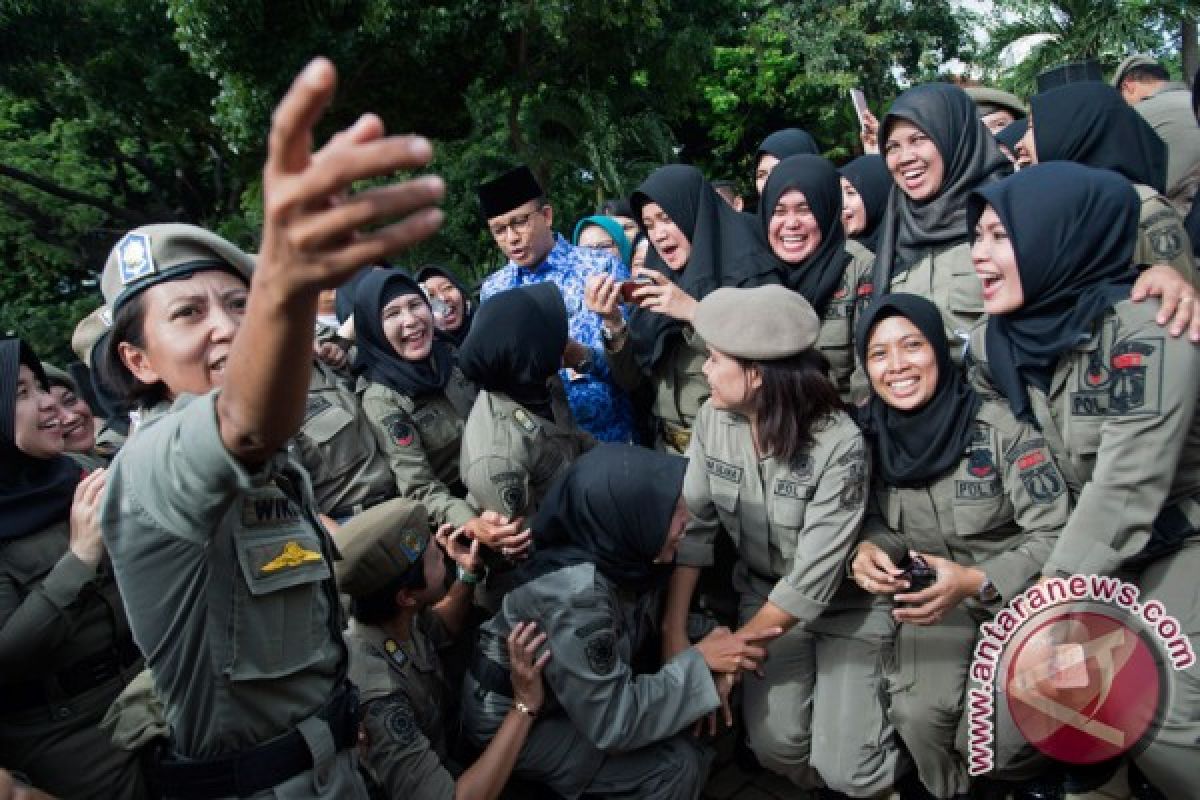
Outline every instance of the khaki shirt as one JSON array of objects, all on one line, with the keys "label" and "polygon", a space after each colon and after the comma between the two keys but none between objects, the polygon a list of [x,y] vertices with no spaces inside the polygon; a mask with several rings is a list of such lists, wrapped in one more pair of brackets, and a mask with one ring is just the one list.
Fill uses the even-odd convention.
[{"label": "khaki shirt", "polygon": [[[1149,543],[1152,524],[1165,506],[1177,505],[1195,526],[1200,526],[1200,420],[1194,413],[1200,386],[1200,349],[1184,338],[1174,338],[1156,323],[1157,302],[1119,302],[1100,320],[1089,339],[1058,359],[1047,395],[1032,386],[1028,391],[1036,416],[1075,501],[1073,511],[1043,570],[1043,575],[1112,573]],[[983,326],[973,333],[971,351],[981,367],[975,378],[988,377]]]},{"label": "khaki shirt", "polygon": [[797,456],[795,464],[781,463],[770,457],[760,459],[754,448],[749,422],[741,415],[716,409],[708,402],[696,417],[683,492],[691,518],[675,562],[680,565],[711,566],[717,529],[723,528],[734,541],[744,571],[734,580],[748,584],[738,589],[758,595],[797,619],[800,627],[809,627],[833,604],[841,608],[871,606],[876,602],[844,577],[846,564],[858,541],[865,512],[868,483],[868,462],[861,433],[846,413],[838,412],[818,424],[813,447]]},{"label": "khaki shirt", "polygon": [[301,429],[293,440],[295,456],[309,473],[318,507],[322,512],[336,518],[343,518],[396,496],[396,484],[387,460],[381,452],[365,416],[360,413],[356,394],[343,383],[336,371],[324,364],[314,362]]},{"label": "khaki shirt", "polygon": [[1043,436],[1033,427],[1019,422],[1000,399],[986,399],[978,412],[968,448],[954,470],[922,487],[885,486],[880,478],[875,481],[872,507],[865,525],[863,538],[883,548],[896,564],[911,550],[946,558],[958,564],[981,568],[998,591],[1002,602],[1023,591],[1039,575],[1070,514],[1070,495]]},{"label": "khaki shirt", "polygon": [[974,270],[969,243],[964,242],[949,247],[930,251],[906,272],[894,278],[886,291],[892,293],[911,293],[927,299],[934,303],[941,313],[955,363],[961,363],[964,343],[977,322],[984,316],[982,285]]},{"label": "khaki shirt", "polygon": [[574,459],[594,446],[594,438],[576,426],[560,382],[556,375],[552,397],[553,422],[533,413],[503,394],[480,391],[464,427],[460,456],[461,474],[472,504],[481,510],[493,510],[510,518],[530,516],[536,511],[549,486],[566,471]]},{"label": "khaki shirt", "polygon": [[1200,133],[1192,106],[1192,96],[1189,87],[1181,82],[1166,82],[1161,89],[1133,106],[1136,111],[1143,116],[1167,146],[1167,161],[1166,194],[1174,199],[1181,186],[1200,162]]},{"label": "khaki shirt", "polygon": [[859,312],[865,307],[864,300],[869,301],[873,287],[871,283],[874,263],[874,256],[859,243],[847,239],[846,250],[851,257],[842,276],[842,280],[824,314],[815,347],[831,362],[830,376],[843,401],[850,402],[852,398],[851,384],[856,362],[854,343],[855,328]]},{"label": "khaki shirt", "polygon": [[463,497],[459,473],[459,458],[464,421],[469,413],[476,395],[475,387],[455,368],[443,392],[427,394],[417,398],[402,395],[383,384],[373,383],[360,377],[356,390],[360,397],[362,410],[391,469],[400,496],[421,502],[428,509],[433,528],[448,523],[461,526],[476,516],[476,511]]},{"label": "khaki shirt", "polygon": [[333,544],[317,520],[311,488],[305,471],[282,451],[252,473],[225,449],[220,436],[215,403],[218,391],[199,397],[186,396],[143,415],[141,425],[111,465],[101,514],[104,537],[123,596],[134,638],[154,673],[176,750],[187,758],[207,758],[252,747],[284,733],[321,710],[341,680],[346,666],[341,611],[332,575]]},{"label": "khaki shirt", "polygon": [[445,705],[447,686],[437,649],[451,644],[451,638],[436,616],[424,609],[415,619],[410,641],[398,643],[378,628],[351,620],[346,636],[350,661],[350,679],[359,688],[368,747],[365,760],[368,771],[389,797],[410,800],[453,800],[455,780],[443,764],[447,758]]},{"label": "khaki shirt", "polygon": [[[509,666],[506,638],[518,622],[534,619],[549,638],[545,646],[553,653],[542,674],[548,691],[542,717],[565,714],[586,740],[605,753],[625,753],[669,738],[720,705],[711,674],[700,652],[691,647],[674,657],[653,674],[635,674],[630,661],[654,629],[660,593],[654,592],[634,593],[620,589],[588,562],[546,573],[508,592],[500,612],[480,628],[479,649],[484,656],[507,670]],[[472,736],[486,740],[498,728],[513,703],[509,697],[476,688],[471,679],[464,694],[466,730]],[[576,758],[581,787],[585,786],[603,759],[603,754],[581,748],[570,750],[570,740],[564,738],[562,758]]]},{"label": "khaki shirt", "polygon": [[1167,199],[1150,187],[1142,184],[1133,184],[1141,201],[1137,241],[1133,263],[1144,266],[1163,264],[1170,266],[1195,286],[1197,282],[1193,261],[1191,241],[1185,230],[1183,218]]},{"label": "khaki shirt", "polygon": [[[681,338],[677,338],[667,346],[667,350],[649,378],[654,388],[654,396],[651,412],[656,419],[681,428],[690,429],[694,418],[700,407],[708,398],[710,389],[701,369],[707,358],[707,349],[703,339],[689,326],[684,327]],[[625,335],[614,350],[612,343],[605,341],[605,352],[616,383],[628,392],[633,392],[647,379],[634,356],[632,341],[629,335]]]}]

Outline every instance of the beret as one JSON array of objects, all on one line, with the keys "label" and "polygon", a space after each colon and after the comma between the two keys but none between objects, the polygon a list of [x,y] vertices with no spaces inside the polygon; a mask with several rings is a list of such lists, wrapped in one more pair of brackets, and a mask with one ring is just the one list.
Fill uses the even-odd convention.
[{"label": "beret", "polygon": [[746,359],[767,360],[789,357],[811,348],[817,340],[820,322],[814,310],[803,296],[783,286],[769,285],[753,288],[721,288],[710,293],[697,305],[692,326],[706,343],[726,354]]}]

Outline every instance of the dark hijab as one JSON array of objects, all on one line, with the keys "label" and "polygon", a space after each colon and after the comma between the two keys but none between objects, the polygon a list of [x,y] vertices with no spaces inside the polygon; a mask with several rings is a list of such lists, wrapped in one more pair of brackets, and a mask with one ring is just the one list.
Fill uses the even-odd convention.
[{"label": "dark hijab", "polygon": [[553,420],[550,408],[551,397],[547,382],[559,369],[568,335],[567,313],[561,293],[555,284],[546,282],[500,292],[479,309],[474,326],[459,351],[459,367],[466,377],[483,389],[504,394],[548,420]]},{"label": "dark hijab", "polygon": [[880,233],[888,204],[889,194],[893,186],[893,180],[884,160],[879,154],[866,154],[851,161],[840,169],[841,175],[853,185],[863,201],[867,219],[865,230],[853,238],[873,253],[878,249]]},{"label": "dark hijab", "polygon": [[[676,272],[668,267],[652,244],[646,258],[646,268],[661,273],[695,299],[701,300],[714,289],[727,286],[748,287],[781,282],[777,260],[761,239],[753,217],[733,210],[710,186],[697,168],[683,165],[669,165],[655,170],[630,198],[636,218],[640,221],[643,207],[650,202],[657,203],[679,228],[691,245],[689,259],[683,270]],[[631,311],[629,323],[636,355],[643,368],[648,370],[658,363],[665,352],[668,338],[683,331],[683,323],[662,314],[635,308]]]},{"label": "dark hijab", "polygon": [[1028,130],[1028,118],[1024,117],[1011,123],[994,136],[999,144],[1006,147],[1015,154],[1017,145],[1024,136]]},{"label": "dark hijab", "polygon": [[518,577],[520,584],[550,572],[583,563],[593,563],[598,571],[622,588],[644,592],[667,581],[672,566],[652,563],[664,544],[681,492],[687,462],[684,458],[638,447],[612,443],[602,443],[577,459],[563,476],[551,486],[531,524],[534,536],[534,554],[522,568]]},{"label": "dark hijab", "polygon": [[82,469],[65,454],[48,459],[36,458],[25,453],[17,447],[15,425],[16,397],[20,366],[28,366],[43,390],[48,386],[45,372],[30,347],[18,338],[0,339],[0,540],[14,539],[40,532],[50,525],[68,518],[75,490],[82,477]]},{"label": "dark hijab", "polygon": [[1167,146],[1144,118],[1126,102],[1115,88],[1097,80],[1065,85],[1034,96],[1031,101],[1037,162],[1072,161],[1088,166],[1113,170],[1123,175],[1132,182],[1151,186],[1161,194],[1165,191],[1167,168]]},{"label": "dark hijab", "polygon": [[471,294],[461,281],[448,270],[436,265],[428,265],[420,268],[415,277],[418,283],[423,285],[430,277],[437,276],[443,277],[457,288],[461,295],[463,303],[462,316],[462,321],[458,329],[451,331],[438,330],[438,334],[452,343],[457,347],[462,345],[472,326],[476,310]]},{"label": "dark hijab", "polygon": [[857,328],[855,346],[860,363],[865,364],[870,335],[878,323],[889,317],[902,316],[919,329],[932,347],[936,357],[938,374],[936,390],[928,402],[917,410],[905,411],[891,408],[873,391],[866,406],[858,411],[859,421],[864,433],[872,441],[879,472],[888,486],[908,487],[926,484],[956,467],[967,449],[981,400],[970,387],[959,367],[952,360],[940,312],[930,300],[912,294],[896,293],[877,297],[867,308]]},{"label": "dark hijab", "polygon": [[814,138],[806,131],[796,128],[788,128],[773,132],[765,138],[758,148],[755,159],[755,169],[763,154],[769,154],[777,158],[781,161],[791,156],[804,154],[815,155],[820,155],[820,150]]},{"label": "dark hijab", "polygon": [[355,290],[354,319],[356,346],[356,370],[373,382],[380,383],[404,395],[414,397],[443,390],[449,380],[453,366],[452,351],[445,341],[434,335],[431,353],[425,360],[414,362],[401,358],[385,335],[382,322],[382,309],[394,299],[405,294],[417,294],[428,306],[428,300],[416,281],[404,271],[396,268],[372,270],[362,277]]},{"label": "dark hijab", "polygon": [[354,313],[355,294],[358,285],[367,274],[377,268],[369,266],[363,268],[354,274],[335,291],[335,315],[340,323],[345,323]]},{"label": "dark hijab", "polygon": [[892,189],[877,255],[874,284],[876,296],[886,293],[894,277],[905,272],[930,249],[956,245],[967,241],[966,208],[968,195],[978,187],[1000,179],[1012,172],[1012,163],[999,149],[994,136],[979,120],[977,106],[961,88],[945,83],[931,83],[910,88],[896,99],[881,125],[880,142],[885,148],[887,136],[898,121],[908,121],[931,138],[943,160],[944,172],[941,188],[934,197],[919,203],[912,200],[897,186]]},{"label": "dark hijab", "polygon": [[1032,167],[973,194],[969,203],[969,223],[973,229],[986,206],[992,207],[1002,222],[1012,244],[1025,299],[1024,306],[1011,313],[989,317],[985,338],[987,358],[994,383],[1008,400],[1018,418],[1037,425],[1026,389],[1031,385],[1047,391],[1060,354],[1088,340],[1098,319],[1117,303],[1128,297],[1136,275],[1132,264],[1141,202],[1128,180],[1109,170],[1094,169],[1069,162],[1055,162]]},{"label": "dark hijab", "polygon": [[775,207],[785,193],[796,189],[803,194],[818,224],[821,234],[821,241],[817,248],[804,262],[793,264],[776,257],[784,276],[785,284],[809,301],[819,318],[823,318],[830,300],[840,285],[849,257],[845,249],[845,237],[842,219],[842,195],[838,173],[827,159],[813,155],[800,155],[783,159],[772,172],[764,188],[758,211],[761,233],[770,249],[768,232]]}]

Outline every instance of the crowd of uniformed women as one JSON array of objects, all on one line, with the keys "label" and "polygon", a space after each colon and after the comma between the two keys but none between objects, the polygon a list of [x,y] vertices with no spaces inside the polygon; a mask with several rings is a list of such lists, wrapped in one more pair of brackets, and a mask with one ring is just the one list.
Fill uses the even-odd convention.
[{"label": "crowd of uniformed women", "polygon": [[[433,153],[422,137],[389,135],[370,113],[313,152],[313,130],[335,90],[333,65],[318,58],[298,76],[274,114],[263,181],[263,228],[257,255],[190,224],[147,225],[124,234],[98,275],[105,302],[77,326],[70,370],[43,363],[19,337],[0,340],[0,751],[0,798],[21,784],[60,797],[698,798],[704,791],[719,729],[731,726],[743,768],[769,770],[822,797],[1200,797],[1200,666],[1174,672],[1151,732],[1113,759],[1066,764],[998,718],[993,772],[969,775],[967,679],[981,624],[1038,581],[1078,574],[1118,575],[1165,608],[1200,647],[1200,417],[1200,301],[1179,192],[1167,199],[1167,145],[1117,88],[1095,81],[1068,83],[1022,103],[1000,92],[929,83],[909,89],[863,131],[868,153],[836,169],[804,130],[770,134],[756,153],[757,214],[735,210],[694,166],[669,165],[556,240],[547,203],[523,176],[481,188],[482,215],[519,281],[482,301],[447,268],[390,266],[441,224],[442,180],[429,175],[352,192],[355,182],[424,168]],[[571,406],[591,380],[612,409],[636,409],[621,442],[582,429]],[[561,286],[563,264],[587,264],[578,291]],[[997,138],[983,120],[1003,111],[1016,127]]]}]

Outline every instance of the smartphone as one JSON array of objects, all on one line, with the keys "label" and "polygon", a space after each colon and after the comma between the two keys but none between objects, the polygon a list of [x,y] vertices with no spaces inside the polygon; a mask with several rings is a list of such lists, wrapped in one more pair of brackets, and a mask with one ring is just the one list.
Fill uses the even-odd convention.
[{"label": "smartphone", "polygon": [[869,111],[864,92],[860,89],[854,88],[850,90],[851,99],[859,122],[860,128],[866,128],[866,115]]},{"label": "smartphone", "polygon": [[910,585],[905,593],[915,593],[930,587],[936,581],[937,573],[921,555],[908,557],[897,566],[905,572],[901,577],[909,581]]},{"label": "smartphone", "polygon": [[639,276],[633,279],[621,282],[619,290],[623,300],[628,303],[636,303],[639,301],[632,295],[635,291],[641,288],[654,285],[654,281],[650,278],[646,276]]}]

